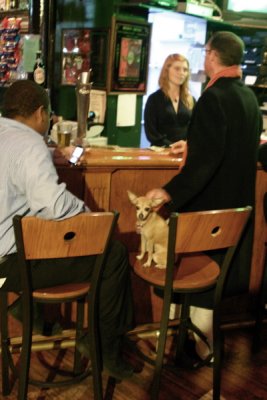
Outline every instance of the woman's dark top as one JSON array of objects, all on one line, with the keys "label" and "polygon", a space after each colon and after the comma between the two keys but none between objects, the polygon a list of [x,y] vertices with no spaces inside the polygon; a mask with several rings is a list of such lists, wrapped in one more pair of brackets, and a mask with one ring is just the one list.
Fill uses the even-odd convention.
[{"label": "woman's dark top", "polygon": [[151,145],[162,146],[167,146],[179,140],[186,140],[188,126],[192,112],[180,100],[177,113],[175,110],[170,99],[165,95],[161,89],[159,89],[148,97],[145,108],[144,113],[145,132],[148,140],[151,142]]}]

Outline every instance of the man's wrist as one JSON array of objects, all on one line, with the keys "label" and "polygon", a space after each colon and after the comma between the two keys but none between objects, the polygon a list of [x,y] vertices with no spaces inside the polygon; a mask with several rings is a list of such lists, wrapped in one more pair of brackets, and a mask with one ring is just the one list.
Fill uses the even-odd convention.
[{"label": "man's wrist", "polygon": [[165,202],[165,207],[170,211],[175,211],[175,205],[172,199],[171,200],[166,203]]}]

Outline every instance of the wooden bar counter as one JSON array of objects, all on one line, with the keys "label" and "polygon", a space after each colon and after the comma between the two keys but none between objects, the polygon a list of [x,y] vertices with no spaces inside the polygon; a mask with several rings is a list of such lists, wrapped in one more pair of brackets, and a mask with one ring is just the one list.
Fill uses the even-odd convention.
[{"label": "wooden bar counter", "polygon": [[101,149],[91,148],[86,154],[86,158],[82,168],[68,168],[57,165],[57,169],[61,179],[67,183],[70,190],[84,199],[86,203],[92,211],[111,210],[115,209],[120,212],[120,216],[118,226],[118,236],[123,242],[127,244],[129,251],[136,251],[138,248],[140,237],[134,232],[136,219],[135,214],[135,209],[128,199],[127,189],[139,195],[146,193],[149,189],[163,185],[167,181],[178,172],[181,159],[181,157],[176,158],[169,155],[167,150],[161,153],[156,153],[149,150],[126,148],[112,147],[109,149]]},{"label": "wooden bar counter", "polygon": [[[56,165],[61,181],[66,181],[68,189],[84,200],[92,211],[117,209],[120,213],[117,237],[127,245],[129,252],[137,251],[140,241],[140,236],[135,233],[135,209],[128,200],[127,189],[139,195],[145,194],[150,189],[161,186],[178,173],[182,157],[174,157],[169,155],[168,150],[157,153],[147,149],[111,147],[107,148],[91,148],[87,151],[83,165],[79,167],[69,167],[60,163]],[[250,291],[252,295],[258,291],[262,277],[265,251],[266,225],[263,212],[263,197],[267,189],[267,174],[258,164],[256,191],[255,226],[253,250],[250,279]],[[151,316],[154,321],[158,319],[158,312],[154,310]],[[148,314],[142,309],[143,318],[147,321]],[[139,282],[137,292],[141,293],[142,282]]]}]

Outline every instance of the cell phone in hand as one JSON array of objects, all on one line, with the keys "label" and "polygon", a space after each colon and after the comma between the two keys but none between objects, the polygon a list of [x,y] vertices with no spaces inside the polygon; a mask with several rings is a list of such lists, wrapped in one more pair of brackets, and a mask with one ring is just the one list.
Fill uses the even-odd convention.
[{"label": "cell phone in hand", "polygon": [[82,154],[83,154],[84,150],[82,147],[78,146],[74,148],[74,150],[70,159],[69,162],[73,165],[77,164],[78,161]]}]

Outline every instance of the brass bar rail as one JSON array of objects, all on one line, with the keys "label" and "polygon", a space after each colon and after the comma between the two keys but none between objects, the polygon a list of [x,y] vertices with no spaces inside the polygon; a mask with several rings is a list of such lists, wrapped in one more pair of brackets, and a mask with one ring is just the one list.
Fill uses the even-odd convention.
[{"label": "brass bar rail", "polygon": [[[62,334],[55,336],[51,336],[33,335],[32,347],[32,351],[52,350],[57,349],[64,349],[71,348],[75,346],[75,331],[73,328],[68,330],[63,330]],[[136,328],[128,332],[128,337],[134,336],[140,339],[154,338],[158,338],[159,334],[160,323],[150,323],[137,326]],[[222,329],[225,330],[236,329],[242,327],[247,327],[255,325],[255,321],[249,319],[247,320],[222,324]],[[19,336],[10,338],[10,349],[12,353],[19,353],[21,349],[22,338]],[[179,319],[174,320],[170,321],[169,326],[167,333],[169,337],[170,336],[176,333],[179,325]],[[267,319],[266,317],[262,323],[267,323]],[[1,347],[0,352],[1,354]]]}]

